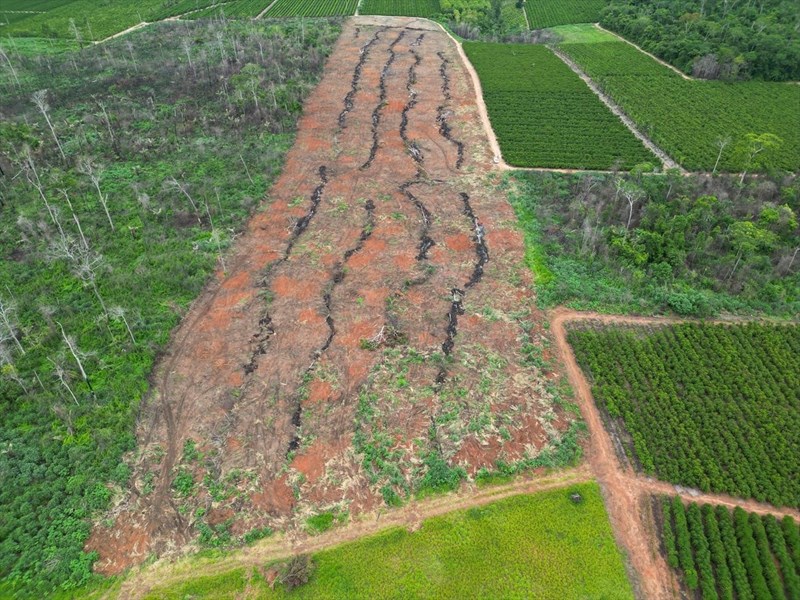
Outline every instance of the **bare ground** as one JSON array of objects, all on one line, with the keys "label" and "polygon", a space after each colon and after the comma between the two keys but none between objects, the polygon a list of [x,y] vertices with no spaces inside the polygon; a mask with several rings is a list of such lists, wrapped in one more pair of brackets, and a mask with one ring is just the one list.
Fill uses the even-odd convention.
[{"label": "bare ground", "polygon": [[[419,19],[360,17],[349,20],[327,66],[324,79],[309,98],[282,175],[227,259],[227,267],[196,301],[173,336],[170,350],[156,368],[152,392],[143,408],[137,432],[139,451],[128,459],[134,470],[133,484],[116,498],[112,527],[96,526],[86,548],[99,551],[98,572],[118,573],[152,555],[174,556],[194,547],[198,524],[226,524],[234,536],[263,525],[296,534],[309,516],[325,510],[365,515],[382,505],[387,487],[402,495],[420,483],[425,457],[433,454],[473,475],[482,467],[529,458],[558,442],[572,418],[553,403],[547,384],[552,375],[526,365],[525,344],[543,345],[544,315],[535,310],[522,242],[512,208],[487,185],[493,157],[475,103],[475,92],[455,45],[434,23]],[[377,464],[365,461],[365,451],[389,457]]]}]

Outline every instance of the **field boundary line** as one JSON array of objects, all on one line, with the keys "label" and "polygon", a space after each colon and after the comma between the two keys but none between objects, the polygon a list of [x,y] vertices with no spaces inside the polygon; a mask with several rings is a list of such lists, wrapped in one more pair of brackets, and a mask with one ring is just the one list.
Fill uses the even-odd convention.
[{"label": "field boundary line", "polygon": [[553,46],[547,47],[570,68],[591,89],[613,114],[617,116],[630,131],[662,162],[665,169],[677,169],[684,175],[688,174],[686,170],[675,161],[664,151],[653,142],[642,132],[638,128],[631,118],[604,92],[600,88],[568,55],[561,50]]},{"label": "field boundary line", "polygon": [[91,42],[95,45],[101,44],[111,40],[125,35],[132,32],[143,28],[151,24],[151,22],[143,21],[126,29],[122,31],[116,33],[101,40]]},{"label": "field boundary line", "polygon": [[544,476],[522,479],[506,484],[476,489],[471,485],[461,491],[410,503],[398,509],[383,509],[365,514],[357,520],[315,536],[300,531],[278,534],[252,546],[231,553],[227,556],[206,558],[188,557],[172,562],[167,559],[161,559],[153,565],[129,576],[118,592],[107,592],[101,597],[134,600],[146,596],[153,588],[176,584],[196,577],[200,570],[204,576],[224,574],[237,568],[263,566],[266,562],[283,559],[299,553],[313,553],[377,534],[390,528],[403,527],[415,530],[423,520],[453,512],[487,504],[514,496],[548,491],[595,480],[586,462],[577,468],[554,471]]},{"label": "field boundary line", "polygon": [[270,4],[263,9],[260,13],[254,17],[254,21],[255,20],[261,19],[264,15],[266,13],[279,1],[277,0],[273,0]]}]

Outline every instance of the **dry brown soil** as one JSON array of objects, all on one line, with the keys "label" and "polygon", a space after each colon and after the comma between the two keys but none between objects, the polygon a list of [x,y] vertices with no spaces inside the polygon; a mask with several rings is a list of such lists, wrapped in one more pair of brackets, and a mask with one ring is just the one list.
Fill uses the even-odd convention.
[{"label": "dry brown soil", "polygon": [[[226,261],[228,271],[207,287],[173,334],[171,346],[155,371],[152,393],[144,405],[137,429],[138,451],[128,459],[135,471],[131,488],[120,493],[109,516],[114,526],[96,525],[87,547],[100,553],[95,569],[104,574],[118,573],[152,555],[171,556],[194,547],[199,524],[225,525],[234,536],[264,525],[299,536],[309,516],[327,509],[357,517],[383,505],[382,489],[415,489],[425,472],[423,458],[435,454],[474,477],[478,469],[533,456],[556,443],[573,419],[554,403],[547,385],[554,375],[525,365],[524,344],[544,345],[544,316],[535,310],[522,239],[511,207],[491,184],[492,154],[475,101],[475,92],[453,41],[437,26],[425,20],[356,18],[348,20],[317,88],[310,94],[283,172]],[[366,464],[358,448],[385,451],[391,472]],[[198,454],[183,451],[188,439],[195,443]]]}]

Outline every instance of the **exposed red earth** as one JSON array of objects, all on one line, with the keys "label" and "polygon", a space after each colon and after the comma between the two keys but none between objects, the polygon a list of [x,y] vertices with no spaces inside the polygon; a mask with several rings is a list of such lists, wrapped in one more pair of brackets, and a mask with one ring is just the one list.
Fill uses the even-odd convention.
[{"label": "exposed red earth", "polygon": [[[152,555],[180,554],[197,536],[197,524],[228,524],[233,536],[263,525],[286,531],[301,530],[308,516],[327,510],[358,515],[383,505],[386,485],[399,489],[421,478],[424,457],[433,452],[472,475],[500,459],[510,462],[533,456],[557,442],[573,418],[554,403],[547,385],[554,375],[525,364],[524,344],[543,345],[545,316],[534,308],[530,273],[523,263],[524,246],[510,204],[489,184],[493,156],[476,106],[474,89],[453,41],[436,25],[425,20],[358,18],[349,20],[328,63],[323,80],[309,98],[283,173],[226,260],[227,270],[206,288],[175,331],[168,354],[160,361],[138,425],[138,452],[130,457],[135,481],[111,513],[114,526],[96,525],[87,547],[101,554],[95,569],[104,574],[118,573]],[[357,444],[390,451],[395,477],[366,468]],[[200,455],[183,449],[191,439]]]}]

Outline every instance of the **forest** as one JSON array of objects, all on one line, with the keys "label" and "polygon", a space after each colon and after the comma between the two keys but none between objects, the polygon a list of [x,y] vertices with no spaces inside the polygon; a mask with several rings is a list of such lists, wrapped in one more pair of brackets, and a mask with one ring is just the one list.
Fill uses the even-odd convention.
[{"label": "forest", "polygon": [[800,464],[795,460],[800,454],[800,407],[797,402],[797,391],[800,387],[800,327],[792,325],[683,323],[664,327],[598,328],[575,325],[567,334],[578,362],[592,384],[592,393],[611,430],[618,431],[626,451],[643,472],[667,481],[700,489],[794,507],[800,505]]},{"label": "forest", "polygon": [[529,261],[537,277],[539,303],[546,307],[564,304],[575,308],[617,312],[655,313],[671,312],[683,315],[709,316],[723,312],[746,314],[760,313],[788,317],[800,313],[800,230],[797,225],[800,208],[800,182],[793,176],[760,177],[741,181],[739,177],[682,176],[670,172],[661,175],[643,174],[644,165],[630,173],[602,174],[515,173],[506,184],[529,241]]},{"label": "forest", "polygon": [[612,0],[601,13],[601,24],[634,42],[688,74],[699,78],[732,81],[753,79],[771,81],[800,81],[800,14],[795,0],[657,0],[653,2],[639,2],[635,0]]},{"label": "forest", "polygon": [[102,46],[50,57],[7,53],[14,71],[2,73],[3,120],[0,124],[0,354],[0,411],[0,474],[0,579],[40,598],[58,587],[69,589],[87,581],[94,556],[83,552],[91,517],[105,508],[131,475],[121,456],[134,448],[134,421],[153,365],[186,308],[214,271],[225,272],[224,253],[279,172],[306,94],[317,81],[340,26],[330,21],[164,23]]}]

